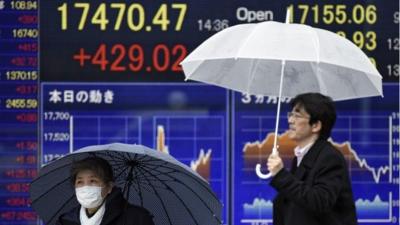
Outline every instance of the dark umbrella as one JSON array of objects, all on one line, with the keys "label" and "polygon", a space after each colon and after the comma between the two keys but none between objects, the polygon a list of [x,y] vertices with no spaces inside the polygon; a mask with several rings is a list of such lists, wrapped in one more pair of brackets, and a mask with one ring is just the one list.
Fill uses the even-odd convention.
[{"label": "dark umbrella", "polygon": [[90,146],[80,149],[45,166],[40,170],[39,175],[31,184],[30,193],[32,202],[32,206],[47,225],[53,225],[60,215],[79,205],[76,199],[74,189],[70,181],[70,169],[73,162],[89,157],[100,157],[106,159],[113,167],[115,178],[115,185],[123,189],[124,194],[130,203],[144,207],[154,215],[154,222],[158,225],[214,225],[221,224],[221,211],[222,205],[206,181],[191,169],[171,156],[140,145],[131,145],[115,143],[116,144]]}]

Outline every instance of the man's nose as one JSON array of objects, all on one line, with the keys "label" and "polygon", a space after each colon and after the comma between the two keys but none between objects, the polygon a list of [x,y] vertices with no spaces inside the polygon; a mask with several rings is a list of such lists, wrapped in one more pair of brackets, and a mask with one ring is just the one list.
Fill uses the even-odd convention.
[{"label": "man's nose", "polygon": [[293,116],[291,116],[287,118],[289,124],[293,124],[294,123],[294,119]]}]

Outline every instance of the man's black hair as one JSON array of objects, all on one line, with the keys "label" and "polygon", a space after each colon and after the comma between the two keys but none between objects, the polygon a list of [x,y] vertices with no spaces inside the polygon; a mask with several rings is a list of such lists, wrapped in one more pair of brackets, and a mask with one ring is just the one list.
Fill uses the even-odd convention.
[{"label": "man's black hair", "polygon": [[319,134],[319,138],[324,140],[328,139],[331,135],[331,131],[335,123],[336,119],[336,110],[333,102],[331,98],[323,95],[319,93],[304,93],[306,94],[301,94],[292,99],[291,103],[290,103],[293,109],[296,106],[303,107],[304,109],[310,116],[309,124],[311,125],[317,122],[317,121],[321,121],[321,126],[322,124],[321,130]]}]

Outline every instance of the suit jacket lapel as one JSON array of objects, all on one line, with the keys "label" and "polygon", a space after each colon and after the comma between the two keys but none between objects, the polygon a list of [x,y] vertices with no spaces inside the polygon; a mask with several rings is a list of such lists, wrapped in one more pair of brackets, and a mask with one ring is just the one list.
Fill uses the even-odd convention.
[{"label": "suit jacket lapel", "polygon": [[294,174],[295,176],[296,177],[301,180],[304,176],[306,172],[312,168],[321,150],[324,145],[325,141],[323,140],[317,140],[310,149],[304,157],[301,162],[299,166],[296,170]]},{"label": "suit jacket lapel", "polygon": [[292,161],[291,168],[290,167],[290,171],[292,174],[296,174],[295,173],[297,169],[297,157],[294,157]]}]

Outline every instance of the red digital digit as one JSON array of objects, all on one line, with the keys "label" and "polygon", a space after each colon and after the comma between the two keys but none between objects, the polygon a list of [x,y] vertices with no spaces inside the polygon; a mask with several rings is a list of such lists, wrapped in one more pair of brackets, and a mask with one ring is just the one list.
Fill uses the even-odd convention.
[{"label": "red digital digit", "polygon": [[111,52],[112,55],[118,55],[114,62],[111,65],[110,70],[113,71],[126,71],[126,67],[124,66],[119,65],[124,57],[125,57],[126,53],[126,51],[125,47],[121,44],[117,44],[113,46]]},{"label": "red digital digit", "polygon": [[[154,67],[157,71],[165,71],[168,69],[170,62],[170,54],[169,50],[167,46],[163,44],[158,44],[153,50],[152,59]],[[161,60],[162,58],[163,60],[163,61]]]},{"label": "red digital digit", "polygon": [[180,44],[176,45],[175,45],[172,50],[172,55],[174,56],[178,56],[174,63],[172,65],[171,70],[175,72],[180,72],[182,71],[182,67],[178,64],[187,56],[187,50],[185,46]]},{"label": "red digital digit", "polygon": [[135,44],[131,45],[128,52],[128,56],[130,60],[129,67],[131,71],[137,72],[137,71],[141,70],[144,62],[144,57],[143,48],[138,44]]},{"label": "red digital digit", "polygon": [[92,64],[96,65],[100,65],[101,70],[104,71],[106,70],[106,67],[108,64],[109,63],[106,56],[106,45],[102,43],[96,52],[92,59]]}]

